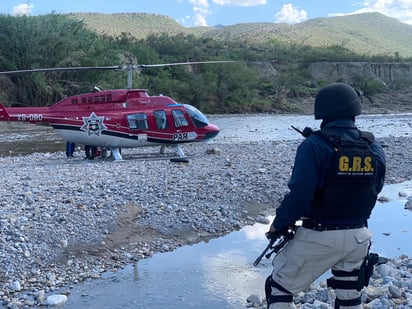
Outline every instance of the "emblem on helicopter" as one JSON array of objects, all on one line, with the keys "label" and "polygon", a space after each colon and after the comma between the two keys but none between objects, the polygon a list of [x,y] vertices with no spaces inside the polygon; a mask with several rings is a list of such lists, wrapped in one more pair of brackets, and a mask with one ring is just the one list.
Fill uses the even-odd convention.
[{"label": "emblem on helicopter", "polygon": [[93,112],[92,112],[89,117],[82,117],[84,123],[82,127],[80,129],[87,132],[88,136],[95,135],[100,136],[102,131],[107,129],[107,127],[103,124],[104,116],[99,117]]}]

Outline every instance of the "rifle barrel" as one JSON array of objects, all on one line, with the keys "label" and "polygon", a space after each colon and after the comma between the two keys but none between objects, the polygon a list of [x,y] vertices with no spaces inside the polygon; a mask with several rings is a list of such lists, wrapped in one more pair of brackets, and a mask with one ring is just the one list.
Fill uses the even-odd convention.
[{"label": "rifle barrel", "polygon": [[275,239],[271,239],[268,245],[267,246],[254,262],[253,265],[256,266],[258,265],[263,257],[266,253],[273,245],[275,241]]},{"label": "rifle barrel", "polygon": [[[278,253],[284,246],[288,241],[294,237],[294,231],[290,231],[285,234],[280,234],[272,235],[272,236],[268,245],[267,246],[254,262],[253,265],[256,266],[260,263],[261,259],[266,255],[266,258],[270,258],[273,253]],[[272,249],[271,252],[270,252],[266,254],[266,252],[270,249]],[[276,241],[277,243],[278,244],[274,245]]]}]

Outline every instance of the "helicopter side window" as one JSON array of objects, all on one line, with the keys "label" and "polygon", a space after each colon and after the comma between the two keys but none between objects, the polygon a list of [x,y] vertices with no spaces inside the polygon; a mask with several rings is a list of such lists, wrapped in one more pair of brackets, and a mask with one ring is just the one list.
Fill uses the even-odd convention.
[{"label": "helicopter side window", "polygon": [[182,110],[174,109],[176,110],[172,110],[172,114],[174,119],[175,127],[184,127],[189,125]]},{"label": "helicopter side window", "polygon": [[166,116],[166,112],[163,110],[155,110],[153,113],[154,115],[157,129],[167,129],[168,127],[167,119]]},{"label": "helicopter side window", "polygon": [[148,128],[147,117],[145,113],[140,113],[136,114],[133,114],[127,115],[127,119],[129,126],[130,129],[146,129]]}]

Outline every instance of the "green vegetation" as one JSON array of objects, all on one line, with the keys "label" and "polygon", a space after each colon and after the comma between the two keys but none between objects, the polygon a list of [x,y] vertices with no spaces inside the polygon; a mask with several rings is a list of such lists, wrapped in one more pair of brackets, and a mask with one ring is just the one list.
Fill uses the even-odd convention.
[{"label": "green vegetation", "polygon": [[[281,112],[296,112],[296,105],[289,104],[289,97],[297,97],[302,93],[314,93],[323,85],[324,81],[315,81],[307,74],[307,67],[311,62],[324,61],[401,61],[402,48],[391,53],[365,54],[348,47],[348,41],[344,44],[335,43],[318,46],[309,44],[309,31],[315,31],[315,22],[307,22],[306,32],[298,30],[300,26],[267,24],[262,31],[261,24],[236,25],[218,30],[205,28],[186,29],[165,16],[146,14],[77,14],[63,15],[51,14],[42,16],[26,17],[0,16],[0,71],[27,69],[81,66],[108,66],[143,63],[148,64],[193,61],[234,60],[234,63],[147,68],[140,74],[134,72],[134,87],[147,88],[151,94],[164,94],[172,97],[179,102],[189,103],[208,113]],[[105,89],[126,88],[127,73],[123,71],[90,71],[66,71],[8,75],[0,75],[0,100],[6,104],[25,104],[35,106],[49,105],[63,97],[88,91],[95,85]],[[373,81],[357,80],[358,85],[367,94],[383,90]],[[339,25],[340,33],[350,33],[344,22],[340,19],[334,22]],[[321,19],[320,26],[326,28],[331,27],[332,21]],[[326,30],[318,33],[329,43]],[[230,29],[239,29],[245,27],[242,35]],[[407,33],[400,35],[400,41],[406,41]],[[398,81],[400,86],[405,81]],[[275,32],[271,27],[277,27]]]}]

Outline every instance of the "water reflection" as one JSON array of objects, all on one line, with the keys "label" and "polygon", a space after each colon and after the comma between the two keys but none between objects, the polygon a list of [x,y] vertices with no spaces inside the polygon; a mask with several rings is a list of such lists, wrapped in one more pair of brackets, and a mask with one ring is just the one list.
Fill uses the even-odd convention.
[{"label": "water reflection", "polygon": [[[269,229],[267,225],[257,224],[220,238],[190,246],[186,246],[169,253],[156,254],[152,258],[140,261],[135,265],[130,265],[118,273],[107,273],[102,280],[95,280],[77,285],[72,291],[68,301],[64,308],[84,308],[88,307],[105,308],[213,308],[244,308],[247,297],[252,294],[263,296],[263,282],[271,270],[270,260],[263,258],[257,268],[252,263],[268,243],[263,234]],[[392,201],[385,203],[377,203],[369,224],[374,235],[373,240],[372,251],[391,258],[404,254],[412,257],[412,246],[410,242],[411,211],[404,209],[406,198],[397,196],[400,191],[412,196],[412,181],[385,187],[383,194]],[[321,278],[326,279],[327,274]]]},{"label": "water reflection", "polygon": [[404,254],[412,258],[412,245],[410,241],[411,237],[412,215],[412,211],[405,208],[408,196],[412,196],[412,180],[398,184],[384,186],[381,195],[389,199],[390,203],[377,203],[373,211],[372,217],[369,223],[370,228],[373,233],[373,237],[372,250],[387,257],[392,258]]},{"label": "water reflection", "polygon": [[260,294],[262,290],[262,282],[267,274],[269,261],[264,261],[260,267],[253,267],[251,262],[261,251],[265,242],[263,238],[258,242],[247,239],[245,231],[243,230],[221,238],[215,239],[208,242],[180,248],[170,253],[155,254],[152,258],[138,262],[135,266],[129,266],[116,274],[108,273],[103,280],[90,281],[76,286],[72,291],[68,303],[63,307],[68,308],[99,307],[103,308],[165,308],[244,308],[246,298],[252,293]]}]

